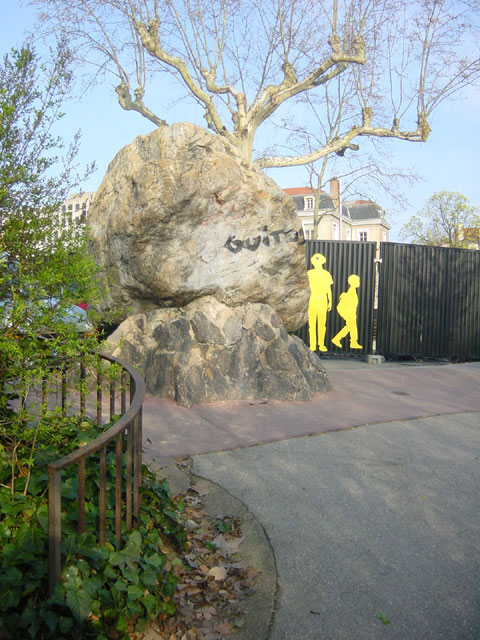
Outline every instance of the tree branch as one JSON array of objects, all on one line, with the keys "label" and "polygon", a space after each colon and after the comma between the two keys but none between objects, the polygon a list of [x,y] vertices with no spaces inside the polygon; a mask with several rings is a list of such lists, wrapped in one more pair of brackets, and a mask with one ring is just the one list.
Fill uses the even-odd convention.
[{"label": "tree branch", "polygon": [[366,136],[382,138],[393,138],[413,142],[425,142],[430,132],[430,128],[425,116],[419,115],[418,126],[416,130],[410,131],[401,131],[396,128],[373,127],[370,123],[371,115],[369,111],[364,112],[364,124],[360,127],[354,126],[347,132],[333,140],[321,148],[319,148],[308,154],[294,157],[265,157],[256,159],[254,164],[260,168],[264,168],[298,166],[311,163],[324,157],[335,153],[339,155],[343,155],[347,149],[358,150],[359,146],[352,143],[352,140],[361,136]]},{"label": "tree branch", "polygon": [[132,100],[130,89],[126,82],[122,81],[115,89],[118,97],[118,101],[121,107],[125,110],[129,110],[136,111],[159,127],[168,125],[166,121],[158,117],[144,104],[143,99],[144,92],[143,89],[139,88],[134,91],[135,96],[135,100]]},{"label": "tree branch", "polygon": [[364,43],[362,37],[356,37],[354,41],[356,49],[355,55],[346,55],[341,51],[339,38],[335,34],[330,37],[329,42],[333,54],[302,80],[298,82],[293,66],[286,60],[282,67],[284,77],[280,85],[268,85],[256,102],[249,108],[248,119],[256,128],[274,112],[284,102],[294,96],[324,84],[345,71],[350,64],[364,64],[366,60]]},{"label": "tree branch", "polygon": [[150,55],[176,70],[180,75],[189,90],[205,107],[205,115],[208,125],[219,134],[225,137],[235,145],[236,139],[225,127],[218,113],[210,96],[199,86],[190,73],[184,60],[166,52],[161,45],[158,35],[159,19],[149,21],[149,26],[133,17],[135,27],[141,39],[143,45]]}]

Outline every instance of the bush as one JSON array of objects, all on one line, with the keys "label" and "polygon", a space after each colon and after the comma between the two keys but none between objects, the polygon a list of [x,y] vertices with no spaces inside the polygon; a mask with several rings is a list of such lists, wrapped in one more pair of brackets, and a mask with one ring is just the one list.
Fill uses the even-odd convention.
[{"label": "bush", "polygon": [[[61,412],[48,411],[47,398],[56,383],[58,371],[71,359],[87,361],[97,344],[96,335],[78,322],[72,322],[72,307],[77,302],[94,302],[100,294],[96,287],[96,266],[89,254],[87,230],[61,223],[59,208],[78,178],[72,175],[79,137],[67,148],[51,133],[61,115],[60,106],[70,87],[70,51],[61,41],[46,67],[29,46],[11,52],[0,65],[0,514],[0,638],[128,638],[128,629],[143,629],[151,618],[173,613],[172,597],[176,582],[161,547],[167,537],[182,545],[185,536],[178,522],[178,507],[171,499],[166,484],[159,483],[144,469],[143,505],[136,530],[124,533],[125,544],[119,549],[113,531],[109,530],[106,545],[100,547],[93,532],[77,536],[77,479],[74,467],[64,471],[62,486],[63,575],[52,597],[48,597],[48,545],[47,464],[97,436],[100,429],[84,418],[62,418]],[[86,466],[86,531],[98,531],[98,510],[94,498],[98,493],[98,457],[90,456]],[[113,513],[115,452],[107,452],[108,480],[107,520]]]},{"label": "bush", "polygon": [[[60,106],[69,89],[71,77],[69,70],[70,53],[61,41],[48,66],[42,65],[33,49],[27,46],[11,52],[0,64],[0,431],[10,453],[12,489],[17,473],[31,466],[35,437],[35,430],[30,453],[25,452],[21,461],[18,456],[20,449],[24,450],[29,433],[25,426],[31,424],[41,427],[40,419],[45,407],[35,394],[51,377],[54,366],[63,360],[88,354],[97,344],[94,332],[86,332],[87,326],[72,318],[73,303],[87,300],[92,303],[100,294],[95,283],[96,266],[87,249],[87,230],[61,225],[58,214],[61,203],[76,180],[73,163],[77,150],[78,138],[65,150],[63,143],[51,133],[61,116]],[[13,412],[10,405],[17,400],[17,410]]]},{"label": "bush", "polygon": [[[12,494],[11,487],[3,485],[0,489],[0,503],[2,515],[0,522],[0,548],[1,556],[0,587],[2,591],[0,606],[0,627],[4,638],[28,637],[41,639],[54,638],[129,638],[127,631],[142,631],[149,622],[162,614],[169,615],[176,611],[172,599],[176,582],[163,550],[167,539],[180,548],[187,538],[179,521],[181,506],[173,502],[166,482],[159,481],[143,466],[142,502],[137,530],[124,532],[125,544],[119,549],[113,530],[108,529],[106,546],[99,545],[94,531],[98,530],[98,509],[93,497],[98,494],[98,458],[91,456],[86,468],[86,491],[87,499],[86,524],[88,533],[77,535],[77,492],[75,469],[64,470],[62,489],[62,529],[64,536],[62,551],[65,559],[61,582],[52,597],[48,598],[48,545],[47,464],[98,435],[101,429],[87,420],[61,418],[53,413],[43,420],[38,432],[32,471],[26,496],[21,493],[25,480],[20,469],[16,484],[18,491]],[[113,516],[115,471],[115,453],[111,449],[107,454],[107,515]],[[0,478],[10,477],[10,459],[7,453],[7,447],[3,446],[0,458]],[[25,452],[19,446],[18,456],[21,460]],[[29,444],[26,438],[25,450],[29,453]]]}]

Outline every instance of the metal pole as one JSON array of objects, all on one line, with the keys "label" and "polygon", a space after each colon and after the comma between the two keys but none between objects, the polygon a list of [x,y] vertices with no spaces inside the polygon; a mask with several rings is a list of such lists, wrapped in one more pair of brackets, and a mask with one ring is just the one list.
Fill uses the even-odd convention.
[{"label": "metal pole", "polygon": [[343,235],[342,212],[342,196],[341,185],[341,181],[342,180],[338,179],[338,195],[339,217],[339,240],[343,240],[342,233]]},{"label": "metal pole", "polygon": [[56,471],[48,467],[49,483],[48,516],[49,526],[48,538],[49,550],[49,594],[52,595],[56,585],[60,582],[61,576],[61,471]]}]

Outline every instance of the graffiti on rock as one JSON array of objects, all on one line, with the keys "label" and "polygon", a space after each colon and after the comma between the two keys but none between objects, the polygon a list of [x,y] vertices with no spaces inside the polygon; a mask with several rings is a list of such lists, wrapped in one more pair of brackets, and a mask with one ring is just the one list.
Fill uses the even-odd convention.
[{"label": "graffiti on rock", "polygon": [[258,250],[261,245],[268,247],[272,247],[279,244],[283,241],[295,243],[301,245],[305,244],[305,240],[300,235],[298,231],[294,229],[286,230],[275,230],[269,232],[267,227],[263,227],[261,230],[262,233],[252,238],[248,238],[244,240],[236,238],[236,235],[230,235],[224,246],[233,253],[238,253],[244,249],[254,252]]}]

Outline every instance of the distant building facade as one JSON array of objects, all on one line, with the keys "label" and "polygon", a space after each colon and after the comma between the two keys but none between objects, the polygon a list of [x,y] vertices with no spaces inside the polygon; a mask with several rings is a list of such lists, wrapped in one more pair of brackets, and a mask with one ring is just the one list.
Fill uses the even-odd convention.
[{"label": "distant building facade", "polygon": [[461,247],[466,248],[472,250],[480,250],[480,228],[469,228],[463,227],[459,225],[458,233],[459,239],[461,242]]},{"label": "distant building facade", "polygon": [[[385,211],[377,204],[369,200],[341,201],[340,186],[338,179],[332,178],[330,182],[330,193],[320,192],[319,215],[319,231],[318,238],[326,240],[352,240],[361,241],[388,242],[391,227],[385,219]],[[283,188],[283,191],[292,197],[297,207],[298,214],[302,224],[302,228],[306,239],[314,239],[314,212],[316,192],[308,187]]]},{"label": "distant building facade", "polygon": [[59,220],[59,233],[63,230],[73,225],[75,228],[79,228],[87,222],[88,211],[96,192],[82,192],[70,195],[65,201],[58,212]]}]

